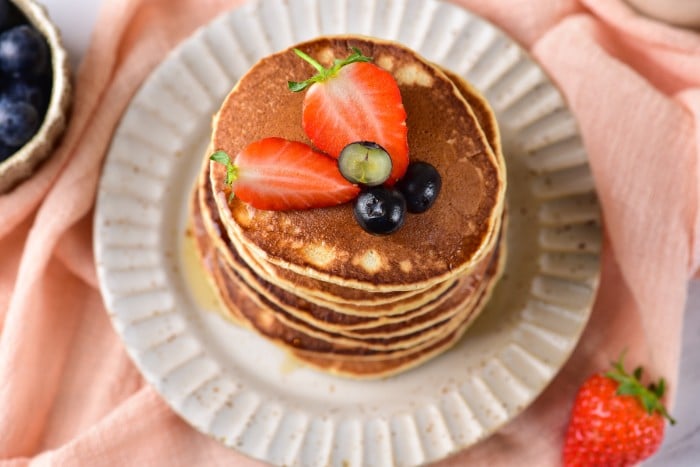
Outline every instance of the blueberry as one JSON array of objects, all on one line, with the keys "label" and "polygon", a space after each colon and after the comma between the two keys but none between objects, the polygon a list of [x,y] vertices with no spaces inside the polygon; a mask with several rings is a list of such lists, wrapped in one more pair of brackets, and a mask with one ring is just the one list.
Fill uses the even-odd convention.
[{"label": "blueberry", "polygon": [[341,175],[352,183],[356,183],[368,186],[375,186],[380,185],[388,179],[392,170],[392,162],[390,157],[386,150],[379,145],[373,142],[362,141],[348,144],[342,150],[338,158],[338,164]]},{"label": "blueberry", "polygon": [[0,34],[0,70],[12,76],[31,77],[41,76],[49,71],[49,51],[47,43],[38,31],[27,25],[19,25]]},{"label": "blueberry", "polygon": [[407,210],[412,213],[420,213],[424,212],[432,206],[437,198],[441,189],[441,177],[435,167],[428,163],[424,162],[414,162],[409,165],[405,174],[401,180],[396,184],[396,188],[401,191],[406,200]]},{"label": "blueberry", "polygon": [[0,0],[0,31],[3,31],[20,23],[25,22],[25,20],[16,7],[11,1],[7,0]]},{"label": "blueberry", "polygon": [[0,101],[0,143],[10,146],[19,147],[25,144],[36,132],[40,123],[40,118],[36,109],[28,103],[19,101],[15,101],[5,98]]},{"label": "blueberry", "polygon": [[398,230],[403,224],[405,216],[406,207],[406,203],[402,194],[395,189],[383,187],[371,187],[362,191],[357,198],[354,207],[354,213],[357,223],[366,231],[374,234],[383,235],[392,233]]},{"label": "blueberry", "polygon": [[36,83],[23,81],[24,80],[13,80],[4,86],[0,94],[3,97],[13,101],[20,101],[28,103],[37,109],[43,108],[46,99],[44,91],[40,85]]},{"label": "blueberry", "polygon": [[19,149],[15,147],[8,146],[2,143],[0,143],[0,163],[7,159]]},{"label": "blueberry", "polygon": [[8,0],[0,0],[0,27],[4,28],[6,23],[9,19],[10,9],[12,6]]}]

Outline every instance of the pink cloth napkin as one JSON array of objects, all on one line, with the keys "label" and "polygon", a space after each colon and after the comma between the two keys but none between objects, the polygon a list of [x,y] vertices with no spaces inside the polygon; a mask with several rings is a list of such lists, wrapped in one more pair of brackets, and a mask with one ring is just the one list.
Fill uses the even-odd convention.
[{"label": "pink cloth napkin", "polygon": [[[105,2],[88,53],[78,73],[73,118],[61,147],[33,178],[0,199],[0,465],[125,465],[259,465],[195,431],[177,417],[139,375],[111,327],[98,291],[91,242],[92,209],[101,164],[116,124],[140,84],[171,48],[215,15],[240,3],[235,0],[127,0]],[[571,360],[534,404],[494,436],[442,463],[446,465],[559,465],[564,428],[576,388],[588,374],[602,369],[626,347],[629,364],[644,363],[655,376],[665,375],[673,393],[677,379],[681,330],[687,282],[700,263],[699,169],[700,125],[700,35],[644,19],[620,1],[577,0],[499,1],[462,0],[457,2],[495,22],[531,51],[561,87],[580,123],[604,213],[605,233],[601,287],[590,323]]]}]

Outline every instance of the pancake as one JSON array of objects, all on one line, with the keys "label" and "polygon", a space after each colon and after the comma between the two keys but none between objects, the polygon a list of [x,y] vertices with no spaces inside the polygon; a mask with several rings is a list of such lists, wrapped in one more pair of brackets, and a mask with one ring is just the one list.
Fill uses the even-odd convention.
[{"label": "pancake", "polygon": [[[247,288],[249,292],[258,294],[275,307],[312,326],[350,337],[384,337],[411,334],[444,320],[452,315],[454,311],[444,312],[440,307],[447,299],[456,285],[454,281],[446,283],[444,289],[423,304],[419,304],[400,314],[395,314],[389,307],[381,315],[382,308],[372,309],[363,315],[356,308],[353,314],[345,314],[336,309],[322,307],[306,301],[263,280],[250,270],[224,240],[209,232],[209,238],[228,267],[235,272],[235,277],[229,278],[234,281],[242,281],[241,286]],[[475,289],[483,275],[483,271],[463,279]],[[205,223],[209,220],[199,212],[194,215]],[[485,270],[488,264],[484,262],[483,270]]]},{"label": "pancake", "polygon": [[[220,243],[219,249],[234,249],[237,251],[224,254],[231,264],[238,263],[242,259],[246,267],[250,268],[256,275],[286,292],[292,293],[318,306],[333,307],[336,311],[359,316],[369,316],[375,314],[397,314],[426,302],[444,291],[449,284],[437,284],[429,288],[405,292],[393,292],[368,294],[367,292],[321,281],[294,273],[256,259],[246,247],[233,241],[222,225],[213,195],[209,177],[209,165],[207,162],[202,168],[198,187],[200,208],[203,212],[206,226],[215,242]],[[373,311],[378,308],[378,313]]]},{"label": "pancake", "polygon": [[[409,300],[379,307],[374,311],[374,306],[367,308],[351,304],[330,304],[334,309],[323,309],[329,304],[313,300],[309,302],[304,294],[299,292],[297,284],[293,284],[288,288],[280,289],[275,278],[264,280],[256,276],[264,276],[265,271],[261,271],[261,265],[247,253],[245,248],[239,245],[236,253],[226,255],[230,265],[242,275],[246,285],[263,294],[271,302],[310,324],[332,330],[341,334],[351,336],[361,335],[366,336],[379,337],[389,332],[406,334],[439,321],[440,317],[434,313],[426,314],[438,305],[440,301],[435,299],[450,286],[451,282],[443,283],[423,302]],[[461,81],[458,86],[467,101],[473,104],[473,109],[479,123],[484,126],[489,145],[500,154],[500,140],[493,115],[484,99],[463,80],[453,76],[453,79]],[[218,223],[218,216],[212,203],[208,178],[204,175],[201,180],[205,185],[200,192],[203,199],[202,209],[206,211],[204,218],[210,225],[217,224],[210,229],[210,235],[215,239],[221,236],[221,227]],[[345,311],[363,318],[355,318],[342,314]],[[382,315],[380,320],[369,318],[371,314]],[[407,313],[395,314],[402,311],[411,310]],[[206,163],[202,170],[208,170]],[[429,306],[419,306],[422,302]],[[224,250],[230,246],[219,247]],[[425,291],[418,295],[426,295]],[[397,325],[404,322],[404,326]],[[447,298],[442,296],[443,301]]]},{"label": "pancake", "polygon": [[502,170],[505,170],[505,162],[503,157],[502,146],[499,127],[493,110],[484,96],[465,79],[448,69],[440,68],[443,72],[453,83],[472,110],[485,136],[488,143],[497,159],[497,161]]},{"label": "pancake", "polygon": [[219,255],[212,246],[212,241],[209,232],[205,226],[205,221],[201,214],[199,199],[199,190],[195,190],[192,194],[190,204],[190,210],[188,234],[192,236],[194,240],[194,248],[207,281],[218,298],[218,302],[220,306],[217,310],[223,317],[239,325],[244,325],[244,320],[237,307],[232,308],[224,305],[224,303],[221,299],[221,293],[218,289],[218,284],[212,272],[218,268]]},{"label": "pancake", "polygon": [[[385,303],[358,304],[349,300],[344,303],[327,302],[314,296],[307,296],[293,284],[288,286],[276,282],[274,277],[270,279],[256,262],[247,254],[245,249],[239,245],[233,245],[231,239],[224,234],[218,216],[211,194],[210,186],[205,184],[199,192],[199,208],[210,236],[229,265],[245,276],[246,283],[265,294],[271,294],[293,307],[300,298],[305,308],[328,308],[334,313],[362,318],[352,321],[345,319],[345,324],[361,324],[373,316],[388,316],[399,315],[433,301],[445,292],[455,281],[451,280],[434,286],[401,299]],[[329,311],[325,311],[323,320],[329,321]],[[323,290],[324,284],[314,284]],[[359,290],[349,289],[358,295]],[[303,275],[298,277],[303,280]]]},{"label": "pancake", "polygon": [[[309,352],[330,353],[334,355],[358,355],[367,356],[400,351],[411,352],[427,346],[433,341],[452,332],[460,326],[465,317],[474,313],[473,306],[484,289],[494,282],[500,269],[500,255],[492,261],[486,277],[478,282],[479,294],[452,293],[444,308],[459,308],[459,319],[453,319],[440,324],[445,327],[436,326],[430,329],[435,332],[401,337],[357,340],[349,339],[301,326],[293,319],[277,310],[260,295],[251,292],[214,250],[214,258],[219,260],[208,263],[210,271],[215,279],[220,297],[227,308],[235,311],[234,316],[241,317],[244,324],[284,347]],[[197,240],[198,245],[204,244],[203,256],[208,256],[209,237],[205,235]],[[195,223],[197,223],[197,213],[195,207]]]},{"label": "pancake", "polygon": [[[487,101],[464,79],[427,62],[399,44],[354,37],[333,37],[314,40],[297,46],[326,65],[338,57],[346,56],[350,47],[357,47],[396,77],[408,117],[410,158],[430,162],[441,173],[444,187],[434,206],[422,215],[407,214],[403,228],[394,234],[378,238],[361,230],[352,216],[352,203],[331,208],[296,211],[261,211],[230,198],[221,165],[204,160],[190,204],[196,248],[209,280],[223,305],[222,315],[264,337],[307,365],[330,373],[356,378],[378,378],[407,370],[448,349],[457,342],[472,321],[480,314],[500,275],[504,262],[504,215],[505,167],[497,121]],[[289,49],[261,60],[238,82],[215,117],[208,154],[221,149],[233,157],[248,143],[272,135],[309,143],[301,127],[302,94],[287,92],[286,81],[306,79],[313,71]]]},{"label": "pancake", "polygon": [[[373,313],[373,308],[387,303],[399,302],[379,309],[376,314],[391,315],[414,308],[421,303],[426,303],[436,297],[448,287],[450,283],[444,283],[427,291],[421,291],[418,298],[412,300],[382,297],[375,299],[375,295],[391,295],[389,294],[368,294],[363,294],[354,289],[341,288],[345,294],[339,297],[325,291],[328,288],[339,288],[334,284],[322,283],[283,269],[271,264],[256,260],[252,254],[243,245],[237,245],[238,253],[244,261],[255,273],[266,281],[285,290],[277,294],[283,297],[287,296],[286,304],[293,306],[293,300],[289,300],[290,294],[309,302],[311,306],[332,307],[337,311],[362,316],[366,316]],[[477,120],[483,128],[489,144],[499,156],[499,164],[504,165],[500,156],[500,139],[496,122],[492,112],[484,98],[464,80],[451,74],[464,98],[472,105]],[[219,237],[222,229],[218,224],[218,214],[212,210],[210,187],[206,186],[201,188],[208,203],[201,208],[212,211],[203,216],[208,220],[216,220],[216,226],[211,228],[211,236]],[[349,324],[346,320],[344,324],[350,328],[365,328],[373,326],[371,322],[367,324],[360,322]],[[208,184],[207,174],[202,174],[201,183]],[[395,317],[396,321],[403,319],[404,315]],[[208,169],[208,163],[202,168],[205,173]],[[260,290],[260,286],[247,282]],[[420,303],[421,296],[426,298]],[[308,289],[316,286],[317,290]],[[415,311],[410,317],[416,316]]]},{"label": "pancake", "polygon": [[465,332],[487,304],[505,262],[505,250],[494,263],[494,280],[491,280],[481,293],[472,309],[471,314],[466,317],[458,329],[429,346],[411,353],[402,355],[393,355],[383,358],[358,360],[341,356],[322,356],[301,351],[292,351],[291,354],[297,359],[307,365],[327,373],[358,379],[372,379],[385,378],[411,369],[447,351],[459,341]]},{"label": "pancake", "polygon": [[[241,290],[236,283],[228,282],[226,286],[216,288],[220,298],[240,321],[243,325],[260,332],[271,341],[289,352],[295,359],[314,368],[337,375],[355,378],[371,378],[386,377],[411,368],[438,354],[442,353],[457,342],[469,325],[478,315],[489,297],[502,269],[505,255],[499,253],[487,271],[489,279],[484,281],[480,291],[471,302],[462,308],[460,320],[446,333],[412,348],[380,351],[343,345],[336,342],[324,342],[281,325],[274,314],[268,313],[249,297],[240,294]],[[222,270],[226,268],[226,262],[217,261],[218,257],[214,251],[208,250],[209,238],[203,230],[194,205],[194,231],[197,237],[197,245],[203,255],[215,260],[202,263],[210,267],[211,277],[219,277]]]},{"label": "pancake", "polygon": [[343,348],[368,349],[374,351],[390,351],[398,349],[417,349],[442,336],[453,331],[461,322],[462,318],[454,318],[460,313],[466,313],[495,273],[492,264],[496,261],[490,261],[487,270],[492,272],[478,277],[464,276],[459,280],[452,293],[446,295],[446,299],[426,318],[410,319],[388,324],[381,324],[369,331],[358,333],[355,337],[328,330],[328,321],[320,320],[317,326],[312,326],[278,306],[267,296],[249,287],[244,278],[227,263],[216,249],[209,234],[200,227],[203,219],[196,200],[193,204],[193,216],[197,238],[197,243],[203,257],[212,257],[211,250],[219,261],[206,263],[207,267],[214,272],[216,290],[222,291],[222,300],[233,313],[237,320],[242,320],[260,333],[268,337],[281,335],[293,337],[282,341],[286,344],[307,349],[311,346],[316,351],[327,351],[337,345]]},{"label": "pancake", "polygon": [[[398,44],[365,39],[336,37],[318,39],[298,46],[326,65],[335,57],[345,57],[350,47],[357,47],[396,76],[408,116],[409,142],[412,160],[426,160],[437,168],[443,179],[442,191],[432,209],[419,215],[408,214],[403,228],[388,237],[376,237],[365,232],[354,222],[351,203],[337,207],[304,211],[257,211],[236,199],[228,202],[229,189],[223,182],[224,171],[222,165],[211,163],[211,179],[219,212],[229,236],[251,251],[255,257],[300,275],[349,288],[380,292],[392,292],[422,289],[468,272],[490,253],[495,242],[503,206],[505,176],[473,112],[450,79],[438,69]],[[279,136],[309,143],[301,127],[302,95],[286,90],[286,80],[302,80],[312,72],[290,49],[263,59],[242,78],[227,98],[214,120],[213,148],[235,155],[250,142],[268,136]]]},{"label": "pancake", "polygon": [[[223,270],[218,272],[219,281],[225,274],[226,279],[218,284],[218,289],[226,291],[225,302],[232,301],[239,304],[249,298],[258,305],[254,313],[250,313],[248,307],[242,310],[244,318],[259,334],[275,341],[275,333],[282,329],[286,339],[279,343],[294,348],[307,349],[341,355],[346,354],[374,355],[380,353],[404,350],[408,352],[420,349],[454,330],[460,324],[462,315],[469,312],[480,291],[473,293],[473,288],[465,286],[455,291],[441,307],[440,313],[454,311],[450,316],[425,328],[408,334],[376,337],[351,337],[312,326],[275,306],[264,297],[248,288],[225,263],[219,262]],[[277,329],[270,329],[272,319]],[[479,289],[486,285],[479,283]]]},{"label": "pancake", "polygon": [[[390,301],[382,300],[381,304],[374,303],[371,299],[376,294],[386,295],[384,293],[361,291],[357,289],[345,287],[292,273],[299,282],[306,282],[308,286],[315,286],[317,291],[326,293],[320,297],[318,293],[305,293],[309,290],[293,284],[289,287],[282,286],[295,295],[317,305],[330,307],[336,310],[349,314],[364,316],[373,315],[394,315],[426,303],[456,279],[450,278],[444,281],[432,284],[424,288],[414,290],[407,296],[393,297]],[[272,269],[276,271],[282,268],[266,261],[262,258],[256,258],[255,253],[242,244],[242,240],[235,234],[229,235],[228,239],[246,264],[254,270],[264,280],[277,284],[275,274],[269,274],[267,270]],[[325,300],[331,295],[327,289],[329,285],[335,285],[334,292],[342,292],[342,297],[359,294],[362,299],[357,303],[347,299],[343,302],[332,300]],[[496,223],[488,244],[492,244],[500,229],[500,218]],[[472,272],[482,269],[487,259],[485,258],[474,266]],[[264,265],[268,265],[268,269],[264,269]],[[489,255],[493,248],[489,248]]]},{"label": "pancake", "polygon": [[[245,246],[238,244],[238,253],[257,274],[285,290],[293,292],[317,304],[343,308],[348,302],[356,306],[379,306],[406,299],[424,291],[420,289],[396,292],[377,292],[368,295],[365,291],[325,282],[290,271],[255,257]],[[221,223],[220,217],[216,206],[209,176],[209,159],[205,157],[196,188],[201,194],[200,207],[205,213],[205,223],[213,238],[230,237]],[[207,156],[213,151],[208,148]]]}]

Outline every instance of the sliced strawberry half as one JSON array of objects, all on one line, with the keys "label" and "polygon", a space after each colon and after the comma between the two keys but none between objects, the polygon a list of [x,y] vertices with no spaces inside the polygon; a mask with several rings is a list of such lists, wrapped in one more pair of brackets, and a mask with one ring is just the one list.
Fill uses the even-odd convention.
[{"label": "sliced strawberry half", "polygon": [[392,172],[386,183],[392,185],[404,175],[409,162],[406,117],[398,84],[389,72],[369,62],[370,58],[365,56],[357,49],[353,49],[353,54],[343,60],[336,60],[332,67],[326,69],[314,59],[296,48],[296,53],[316,69],[318,74],[302,82],[289,82],[289,88],[296,92],[307,89],[303,105],[302,124],[305,132],[317,148],[337,158],[344,147],[357,141],[369,141],[381,145],[392,158]]},{"label": "sliced strawberry half", "polygon": [[342,177],[338,170],[336,161],[301,142],[294,142],[276,137],[270,137],[251,143],[231,160],[225,152],[219,151],[213,154],[209,159],[227,166],[227,183],[231,185],[235,196],[256,208],[266,210],[291,210],[317,208],[337,205],[349,201],[358,195],[360,189]]}]

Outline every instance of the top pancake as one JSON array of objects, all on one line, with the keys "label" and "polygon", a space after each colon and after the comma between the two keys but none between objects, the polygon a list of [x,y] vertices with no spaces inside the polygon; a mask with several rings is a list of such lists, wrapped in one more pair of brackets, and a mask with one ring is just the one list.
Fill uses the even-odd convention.
[{"label": "top pancake", "polygon": [[[224,184],[225,170],[220,164],[211,163],[211,179],[222,219],[227,229],[233,229],[248,247],[267,261],[306,276],[362,290],[412,290],[434,284],[468,271],[490,252],[495,242],[496,230],[503,206],[505,177],[471,109],[450,79],[441,71],[408,49],[395,43],[355,37],[325,37],[295,46],[327,66],[335,59],[347,56],[351,47],[356,47],[394,75],[399,85],[406,111],[411,161],[424,160],[434,165],[442,176],[442,191],[432,208],[421,214],[407,214],[404,226],[393,235],[378,237],[363,231],[353,218],[352,203],[330,208],[295,211],[265,211],[255,209],[235,198],[228,202],[229,188]],[[311,144],[301,126],[304,93],[293,93],[287,90],[287,80],[302,81],[315,72],[289,48],[261,60],[239,82],[224,102],[214,121],[212,147],[234,156],[248,144],[261,138],[275,136]]]}]

